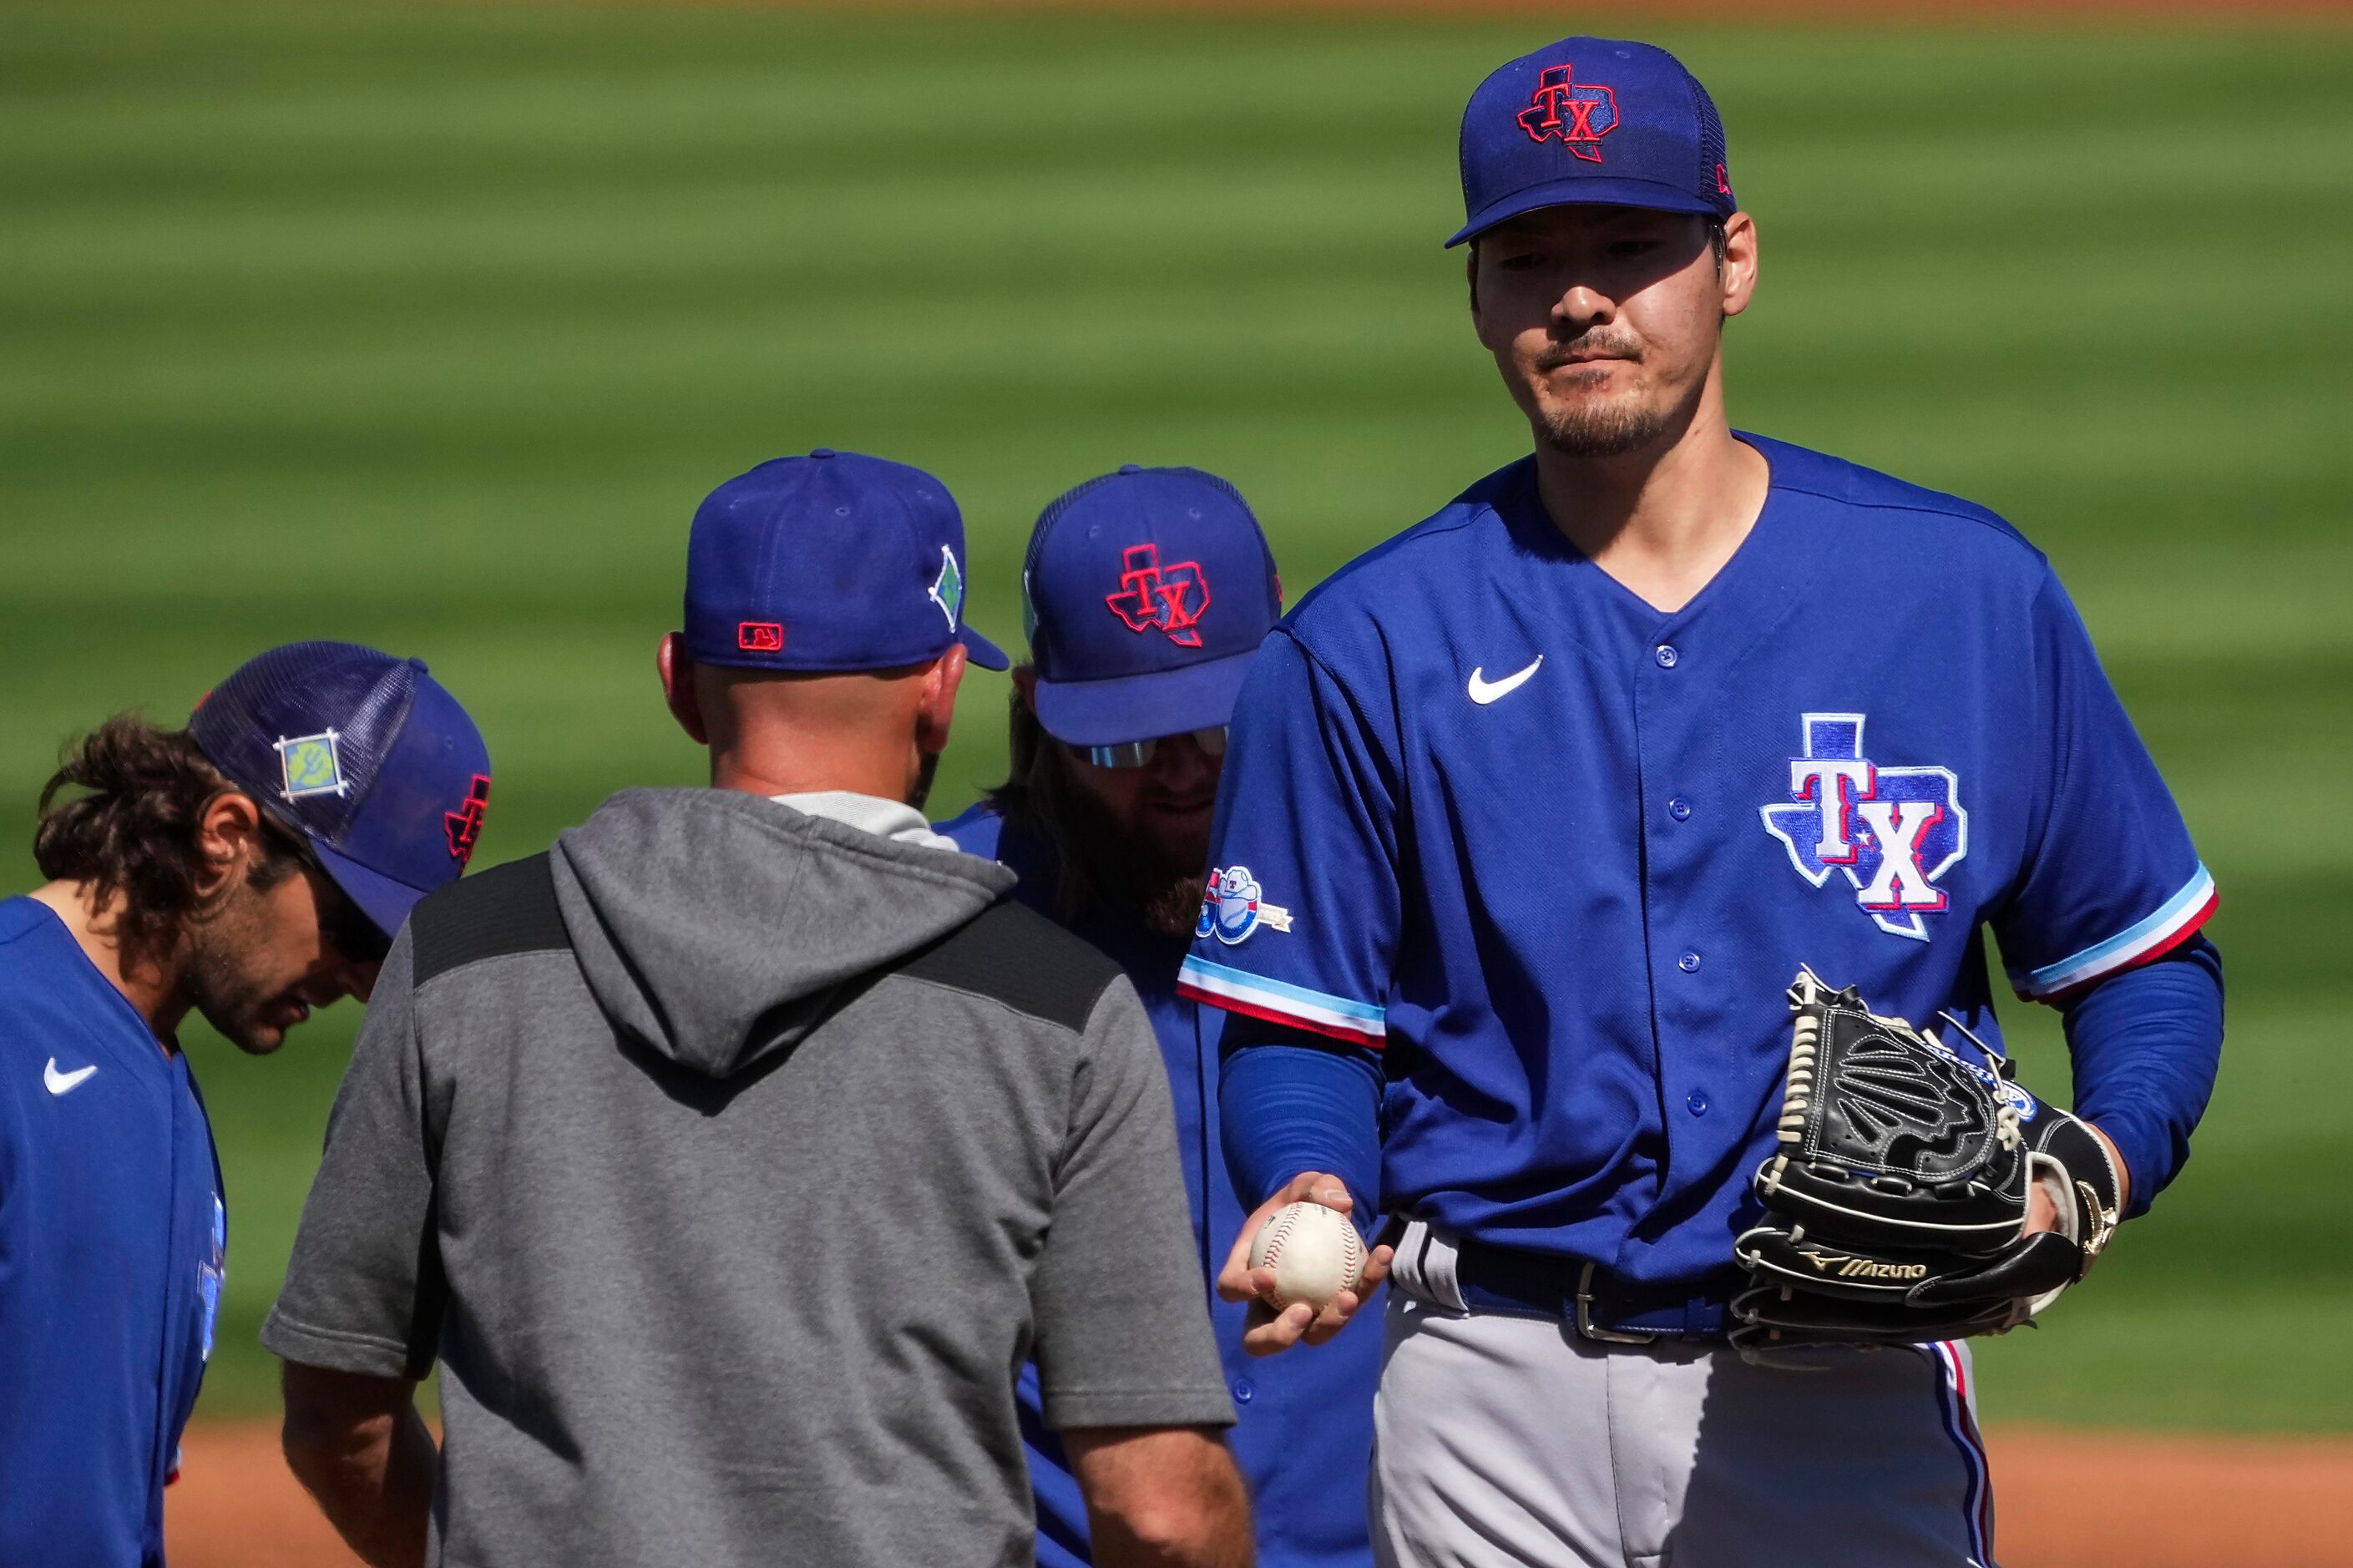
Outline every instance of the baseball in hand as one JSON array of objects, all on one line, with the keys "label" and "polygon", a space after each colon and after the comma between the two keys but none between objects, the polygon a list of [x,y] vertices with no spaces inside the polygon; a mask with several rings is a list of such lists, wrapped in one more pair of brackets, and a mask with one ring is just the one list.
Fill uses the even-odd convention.
[{"label": "baseball in hand", "polygon": [[1342,1290],[1358,1289],[1366,1260],[1366,1249],[1355,1226],[1345,1215],[1315,1202],[1292,1202],[1270,1216],[1253,1238],[1249,1258],[1250,1268],[1271,1268],[1277,1279],[1272,1303],[1278,1311],[1301,1301],[1322,1312]]}]

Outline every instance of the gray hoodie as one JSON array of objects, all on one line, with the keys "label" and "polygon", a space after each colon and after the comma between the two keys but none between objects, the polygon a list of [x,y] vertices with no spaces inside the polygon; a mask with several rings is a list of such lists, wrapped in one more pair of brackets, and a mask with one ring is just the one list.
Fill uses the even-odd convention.
[{"label": "gray hoodie", "polygon": [[285,1286],[261,1337],[290,1361],[389,1377],[420,1377],[439,1359],[446,1431],[431,1561],[453,1565],[1008,1564],[1029,1561],[1031,1517],[1012,1382],[1033,1354],[1055,1426],[1222,1425],[1232,1418],[1201,1296],[1182,1192],[1164,1074],[1148,1021],[1111,961],[1005,898],[1012,873],[982,858],[886,839],[744,794],[625,791],[543,855],[478,874],[421,903],[386,963],[334,1110]]}]

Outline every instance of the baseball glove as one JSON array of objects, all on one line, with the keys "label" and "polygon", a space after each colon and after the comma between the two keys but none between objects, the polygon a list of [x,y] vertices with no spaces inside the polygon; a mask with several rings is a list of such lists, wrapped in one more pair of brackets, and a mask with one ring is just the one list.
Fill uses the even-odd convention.
[{"label": "baseball glove", "polygon": [[[1853,989],[1833,992],[1803,970],[1788,993],[1794,1024],[1777,1151],[1758,1167],[1753,1185],[1767,1212],[1735,1245],[1750,1283],[1732,1302],[1734,1342],[1748,1351],[1797,1349],[1820,1344],[1901,1344],[2001,1332],[2029,1321],[2090,1269],[2117,1225],[2121,1179],[2105,1142],[2075,1116],[2035,1100],[2013,1081],[2011,1064],[1963,1033],[1968,1056],[1903,1020],[1872,1015]],[[2025,1235],[2030,1191],[2039,1183],[2055,1203],[2057,1229]]]}]

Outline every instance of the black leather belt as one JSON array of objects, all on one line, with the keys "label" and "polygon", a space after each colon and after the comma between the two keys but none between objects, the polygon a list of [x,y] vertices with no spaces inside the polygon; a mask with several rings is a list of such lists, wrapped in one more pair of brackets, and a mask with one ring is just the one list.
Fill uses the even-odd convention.
[{"label": "black leather belt", "polygon": [[1721,1341],[1725,1337],[1728,1301],[1742,1282],[1736,1273],[1692,1283],[1650,1285],[1630,1280],[1595,1265],[1571,1258],[1466,1242],[1459,1244],[1454,1275],[1463,1301],[1470,1310],[1557,1319],[1573,1323],[1581,1337],[1603,1342],[1645,1344],[1663,1339]]}]

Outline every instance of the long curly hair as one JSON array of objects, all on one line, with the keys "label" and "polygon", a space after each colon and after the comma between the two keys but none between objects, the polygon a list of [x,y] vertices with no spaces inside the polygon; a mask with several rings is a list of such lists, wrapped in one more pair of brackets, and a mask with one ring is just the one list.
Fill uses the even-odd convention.
[{"label": "long curly hair", "polygon": [[[174,952],[189,926],[208,917],[222,893],[204,890],[210,867],[200,838],[204,813],[218,796],[239,789],[209,762],[185,730],[167,731],[133,715],[116,715],[63,749],[59,767],[41,790],[33,849],[40,871],[49,879],[85,884],[96,907],[110,910],[107,931],[129,963],[153,963]],[[266,891],[300,869],[305,853],[299,838],[263,810],[259,836],[260,851],[247,885]]]}]

